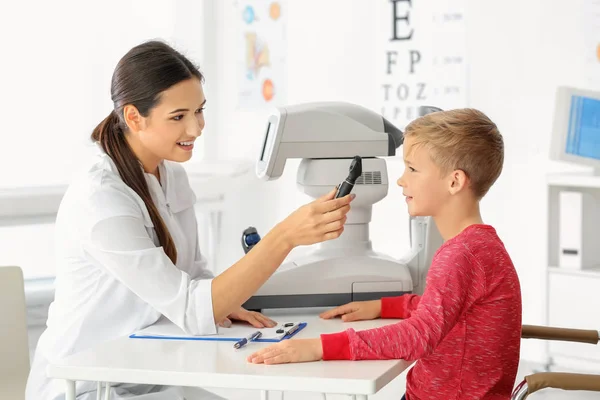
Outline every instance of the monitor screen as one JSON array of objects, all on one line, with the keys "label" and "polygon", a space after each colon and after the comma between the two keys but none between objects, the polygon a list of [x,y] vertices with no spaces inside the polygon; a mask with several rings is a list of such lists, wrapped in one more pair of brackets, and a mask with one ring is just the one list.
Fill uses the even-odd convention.
[{"label": "monitor screen", "polygon": [[568,121],[568,128],[565,152],[568,154],[600,160],[600,100],[588,97],[573,95],[571,99]]},{"label": "monitor screen", "polygon": [[268,125],[267,130],[264,141],[260,158],[260,161],[264,161],[264,158],[267,145],[272,124],[269,121]]}]

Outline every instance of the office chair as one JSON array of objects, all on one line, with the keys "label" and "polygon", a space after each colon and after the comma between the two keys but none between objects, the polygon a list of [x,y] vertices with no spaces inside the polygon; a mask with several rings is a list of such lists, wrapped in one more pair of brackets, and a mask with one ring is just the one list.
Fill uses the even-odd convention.
[{"label": "office chair", "polygon": [[25,398],[25,388],[30,368],[29,357],[29,346],[28,342],[24,285],[22,270],[18,267],[0,267],[0,399],[7,399],[16,400]]}]

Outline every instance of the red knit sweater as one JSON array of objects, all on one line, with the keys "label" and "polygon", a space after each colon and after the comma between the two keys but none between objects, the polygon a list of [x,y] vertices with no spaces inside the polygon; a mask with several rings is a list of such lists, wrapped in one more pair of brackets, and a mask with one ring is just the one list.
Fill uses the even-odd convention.
[{"label": "red knit sweater", "polygon": [[400,318],[405,320],[384,327],[356,332],[351,328],[339,333],[321,335],[324,360],[398,359],[418,360],[407,376],[407,400],[460,399],[509,399],[515,381],[519,360],[521,329],[521,295],[518,277],[510,258],[494,228],[488,225],[471,225],[455,237],[445,242],[436,253],[427,276],[425,292],[422,296],[410,295],[382,299],[381,318]]}]

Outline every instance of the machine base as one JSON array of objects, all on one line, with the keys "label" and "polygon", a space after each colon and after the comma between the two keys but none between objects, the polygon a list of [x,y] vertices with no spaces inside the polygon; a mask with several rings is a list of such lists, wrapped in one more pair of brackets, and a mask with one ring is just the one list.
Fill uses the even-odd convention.
[{"label": "machine base", "polygon": [[377,300],[383,297],[392,297],[399,296],[412,292],[396,291],[391,292],[370,292],[348,293],[322,294],[281,295],[259,295],[251,297],[247,302],[242,305],[246,310],[258,311],[264,309],[283,308],[336,307],[354,301],[358,301]]}]

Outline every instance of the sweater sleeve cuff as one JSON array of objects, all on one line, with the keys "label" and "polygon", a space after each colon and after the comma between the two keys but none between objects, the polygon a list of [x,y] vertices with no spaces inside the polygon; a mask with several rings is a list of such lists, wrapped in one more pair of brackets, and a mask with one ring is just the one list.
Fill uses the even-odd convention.
[{"label": "sweater sleeve cuff", "polygon": [[320,335],[323,353],[323,360],[352,360],[349,339],[347,332],[338,332],[340,333],[328,334],[322,334]]},{"label": "sweater sleeve cuff", "polygon": [[395,318],[404,319],[408,317],[405,312],[406,306],[405,296],[400,296],[398,297],[383,297],[381,300],[381,318],[385,319],[388,318]]}]

